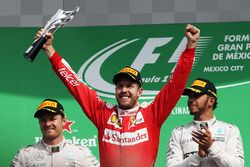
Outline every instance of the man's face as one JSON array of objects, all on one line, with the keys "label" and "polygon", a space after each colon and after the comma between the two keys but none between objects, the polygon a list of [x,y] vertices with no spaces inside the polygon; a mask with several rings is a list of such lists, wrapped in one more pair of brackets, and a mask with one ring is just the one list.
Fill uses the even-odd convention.
[{"label": "man's face", "polygon": [[118,102],[120,108],[123,109],[130,109],[134,107],[137,103],[138,102],[138,98],[140,97],[142,93],[142,89],[138,84],[127,79],[121,79],[121,80],[117,82],[115,90],[117,102]]},{"label": "man's face", "polygon": [[39,123],[41,131],[45,140],[54,140],[61,136],[62,134],[63,128],[66,122],[66,118],[59,114],[56,115],[52,114],[42,114],[39,118]]},{"label": "man's face", "polygon": [[199,94],[193,93],[195,94],[190,94],[189,97],[188,101],[188,105],[190,112],[191,115],[200,114],[207,110],[209,106],[208,107],[208,102],[210,97],[208,95],[204,94]]}]

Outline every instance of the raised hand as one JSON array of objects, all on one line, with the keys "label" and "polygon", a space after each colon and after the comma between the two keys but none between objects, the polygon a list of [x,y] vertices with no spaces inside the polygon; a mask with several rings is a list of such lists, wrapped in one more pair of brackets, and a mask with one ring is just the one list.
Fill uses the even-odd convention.
[{"label": "raised hand", "polygon": [[[54,54],[55,50],[53,46],[53,41],[54,37],[53,37],[52,33],[48,32],[46,34],[45,32],[45,37],[47,41],[46,42],[43,46],[42,48],[44,51],[48,56],[49,57],[50,57]],[[40,29],[35,36],[35,40],[36,39],[40,38],[43,34],[43,29]]]},{"label": "raised hand", "polygon": [[200,36],[200,30],[196,27],[190,24],[189,23],[186,27],[185,31],[187,32],[185,32],[188,42],[188,48],[195,48],[197,45],[198,40]]}]

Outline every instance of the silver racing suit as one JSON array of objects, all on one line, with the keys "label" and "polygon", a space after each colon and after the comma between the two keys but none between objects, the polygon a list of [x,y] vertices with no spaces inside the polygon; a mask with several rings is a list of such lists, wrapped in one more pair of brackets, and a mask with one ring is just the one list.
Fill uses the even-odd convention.
[{"label": "silver racing suit", "polygon": [[191,133],[200,127],[200,121],[194,121],[184,126],[181,126],[174,129],[170,138],[167,154],[166,163],[167,167],[244,167],[244,159],[243,146],[241,137],[239,129],[235,126],[221,121],[216,120],[216,118],[211,119],[213,120],[206,121],[208,125],[208,128],[212,134],[214,141],[208,150],[208,155],[202,159],[198,154],[198,144],[193,141]]},{"label": "silver racing suit", "polygon": [[68,142],[64,139],[59,145],[54,146],[50,146],[46,144],[41,140],[37,143],[33,145],[28,146],[24,148],[20,149],[12,161],[10,166],[13,167],[98,167],[100,166],[98,161],[95,156],[93,156],[89,148],[85,147],[86,146],[75,145]]}]

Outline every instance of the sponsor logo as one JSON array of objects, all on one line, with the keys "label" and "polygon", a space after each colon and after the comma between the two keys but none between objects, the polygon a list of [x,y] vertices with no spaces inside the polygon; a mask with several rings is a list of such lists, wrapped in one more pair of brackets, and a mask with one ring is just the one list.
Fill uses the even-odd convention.
[{"label": "sponsor logo", "polygon": [[[71,136],[73,131],[73,133],[76,133],[79,131],[77,129],[73,129],[72,131],[71,127],[75,122],[76,121],[67,120],[66,125],[65,123],[64,128],[63,130],[68,132],[69,133],[70,133],[66,139],[68,142],[74,144],[83,146],[92,147],[97,147],[97,135],[95,135],[91,138],[80,138],[76,136]],[[43,137],[34,137],[35,141],[35,143],[39,142],[42,138]]]},{"label": "sponsor logo", "polygon": [[112,125],[116,128],[122,129],[121,128],[122,122],[122,118],[118,118],[117,114],[115,113],[117,112],[113,112],[110,117],[107,123],[107,124]]},{"label": "sponsor logo", "polygon": [[[159,37],[155,38],[148,38],[145,42],[142,48],[137,48],[138,51],[133,55],[133,52],[130,57],[132,57],[131,64],[126,64],[136,69],[141,72],[142,72],[145,66],[156,66],[157,60],[161,57],[166,55],[170,56],[166,62],[169,69],[165,69],[160,71],[156,69],[154,74],[154,72],[146,74],[147,76],[141,78],[144,83],[153,83],[155,84],[162,83],[162,85],[167,82],[170,77],[181,54],[185,48],[187,42],[185,36],[181,41],[173,53],[169,55],[165,53],[155,52],[159,48],[164,47],[171,41],[175,39],[172,37]],[[138,38],[136,39],[132,39],[130,40],[124,39],[114,43],[106,47],[90,57],[90,58],[83,63],[78,72],[78,74],[83,80],[86,84],[97,91],[98,95],[104,97],[114,99],[114,86],[112,82],[104,79],[100,72],[104,70],[102,68],[105,61],[108,59],[116,58],[114,57],[120,54],[118,51],[126,49],[132,46],[136,46],[143,41]],[[153,89],[147,88],[146,90],[144,87],[143,96],[139,99],[147,99],[152,100],[161,88]],[[201,54],[200,50],[203,50],[207,45],[210,38],[208,37],[203,39],[203,42],[199,43],[196,50],[196,61],[198,61]],[[196,62],[193,66],[195,67]],[[168,53],[168,49],[166,52]],[[157,74],[157,70],[159,74]],[[67,76],[67,74],[64,75]]]},{"label": "sponsor logo", "polygon": [[43,152],[36,152],[35,154],[34,152],[33,159],[36,161],[42,161],[46,158],[45,157]]},{"label": "sponsor logo", "polygon": [[147,128],[143,128],[143,129],[138,130],[134,132],[129,132],[121,133],[117,131],[108,129],[105,129],[103,139],[102,137],[102,141],[113,144],[117,145],[126,146],[136,145],[137,144],[148,141],[148,133]]},{"label": "sponsor logo", "polygon": [[205,87],[207,83],[203,81],[199,80],[197,80],[193,82],[192,86],[194,86]]},{"label": "sponsor logo", "polygon": [[[107,123],[107,124],[112,125],[116,128],[121,129],[122,125],[122,116],[126,116],[125,111],[123,114],[121,111],[122,115],[121,113],[119,118],[116,113],[117,112],[113,112],[110,117]],[[141,112],[139,112],[135,115],[128,116],[130,117],[128,125],[128,128],[134,127],[137,124],[143,123],[144,121],[144,119]]]},{"label": "sponsor logo", "polygon": [[218,142],[224,142],[225,141],[225,137],[214,137],[213,139]]},{"label": "sponsor logo", "polygon": [[[73,86],[78,86],[79,84],[78,80],[76,78],[78,77],[73,75],[76,75],[74,73],[68,73],[66,68],[60,68],[58,71],[58,72],[61,76],[65,78],[65,80],[71,84]],[[70,71],[72,72],[72,70]]]},{"label": "sponsor logo", "polygon": [[184,155],[184,159],[185,159],[194,154],[198,152],[199,151],[192,151],[194,152],[185,153]]},{"label": "sponsor logo", "polygon": [[71,126],[72,125],[76,122],[74,121],[67,120],[66,124],[64,125],[63,130],[65,130],[70,133],[72,133]]},{"label": "sponsor logo", "polygon": [[217,128],[215,134],[218,135],[224,135],[225,133],[225,132],[224,128]]},{"label": "sponsor logo", "polygon": [[182,139],[181,142],[182,145],[189,144],[193,142],[194,142],[192,138],[190,137],[191,138]]},{"label": "sponsor logo", "polygon": [[134,124],[135,122],[135,116],[131,116],[130,119],[131,124]]},{"label": "sponsor logo", "polygon": [[127,68],[129,67],[123,69],[119,72],[127,73],[131,73],[136,76],[138,75],[138,72],[131,68]]},{"label": "sponsor logo", "polygon": [[[91,138],[79,138],[75,136],[69,137],[71,138],[66,138],[66,140],[70,143],[83,146],[92,147],[97,147],[97,136],[95,135]],[[41,137],[35,137],[35,141],[36,143],[40,141],[43,138]]]},{"label": "sponsor logo", "polygon": [[136,114],[136,119],[135,124],[139,124],[144,122],[144,120],[143,116],[141,112],[138,112],[137,116]]},{"label": "sponsor logo", "polygon": [[[39,110],[45,107],[50,107],[57,108],[57,103],[56,102],[48,101],[44,101],[38,108],[37,110]],[[52,109],[51,111],[53,111]],[[55,112],[55,111],[54,110],[54,112]]]}]

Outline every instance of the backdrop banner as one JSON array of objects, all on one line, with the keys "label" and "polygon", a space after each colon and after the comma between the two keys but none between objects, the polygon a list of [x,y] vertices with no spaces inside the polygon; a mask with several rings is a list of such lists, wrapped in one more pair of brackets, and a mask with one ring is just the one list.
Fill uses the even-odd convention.
[{"label": "backdrop banner", "polygon": [[[101,98],[111,103],[116,103],[114,96],[114,86],[111,78],[123,67],[129,65],[141,71],[144,91],[140,101],[151,101],[167,81],[177,62],[181,53],[186,48],[185,24],[162,24],[159,25],[109,26],[87,27],[69,27],[61,29],[55,34],[54,45],[59,54],[67,60],[71,66],[84,82],[97,91]],[[66,137],[70,142],[82,145],[87,145],[99,159],[99,154],[96,128],[86,117],[77,103],[52,70],[50,62],[42,51],[32,64],[23,57],[24,51],[29,45],[39,28],[0,28],[1,42],[0,49],[2,53],[0,62],[1,74],[0,91],[1,123],[2,135],[0,139],[0,166],[7,167],[19,148],[37,142],[41,137],[38,121],[33,116],[38,105],[46,98],[53,98],[59,100],[65,108],[68,120],[64,133]],[[249,127],[247,123],[250,116],[250,105],[248,96],[250,92],[250,22],[236,22],[234,23],[212,23],[196,24],[201,30],[201,36],[196,51],[196,58],[187,86],[189,86],[196,77],[203,77],[214,82],[218,90],[218,107],[215,111],[216,118],[223,121],[237,125],[240,129],[244,145],[245,161],[245,166],[250,166],[250,144]],[[160,143],[156,166],[161,167],[165,166],[166,149],[170,135],[174,127],[186,124],[192,120],[187,107],[187,97],[182,97],[161,129]]]}]

